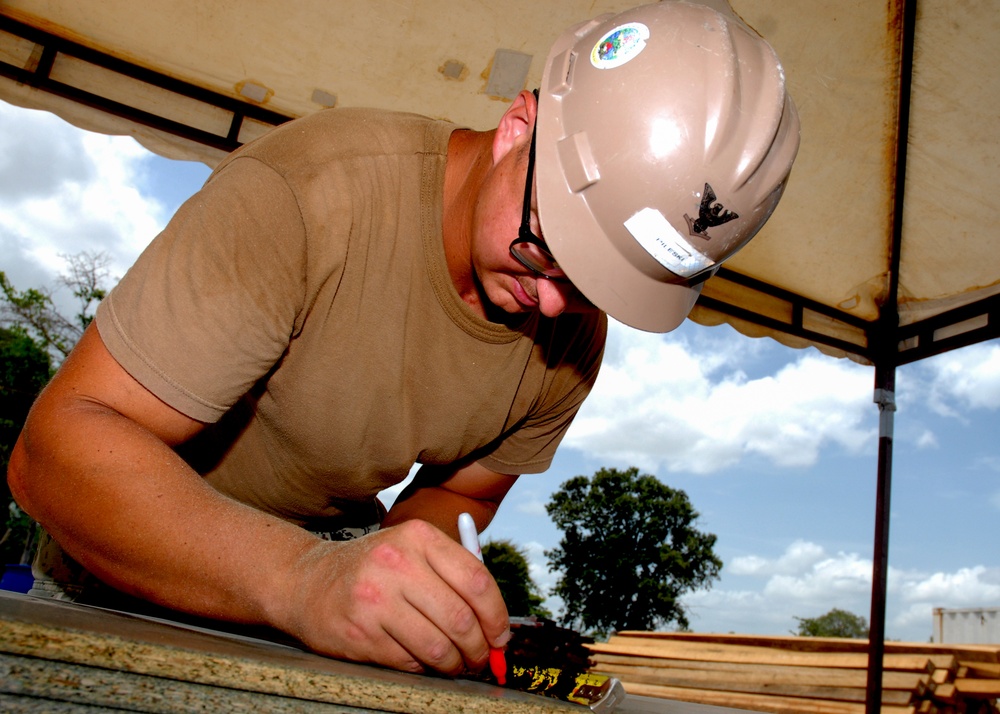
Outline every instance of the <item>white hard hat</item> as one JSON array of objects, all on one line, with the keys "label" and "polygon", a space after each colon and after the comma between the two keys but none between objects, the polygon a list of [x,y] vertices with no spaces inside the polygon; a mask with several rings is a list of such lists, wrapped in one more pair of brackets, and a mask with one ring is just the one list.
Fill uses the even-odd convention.
[{"label": "white hard hat", "polygon": [[544,239],[561,269],[586,298],[615,318],[636,328],[662,333],[676,328],[692,309],[704,280],[757,233],[778,204],[799,145],[799,119],[786,89],[783,68],[771,47],[732,12],[723,0],[707,0],[712,6],[677,0],[665,0],[586,22],[565,32],[552,47],[542,76],[536,128],[536,171],[538,214]]}]

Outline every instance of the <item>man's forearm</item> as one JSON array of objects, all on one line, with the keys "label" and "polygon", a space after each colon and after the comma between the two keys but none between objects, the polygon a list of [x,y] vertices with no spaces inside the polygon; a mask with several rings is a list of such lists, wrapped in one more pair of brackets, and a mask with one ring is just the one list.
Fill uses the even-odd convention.
[{"label": "man's forearm", "polygon": [[477,529],[481,531],[492,521],[499,504],[489,501],[485,501],[458,494],[443,488],[434,486],[417,489],[402,501],[397,499],[383,521],[382,527],[390,527],[408,520],[419,519],[429,522],[456,540],[459,540],[457,521],[459,513],[469,512],[476,523]]},{"label": "man's forearm", "polygon": [[71,405],[41,401],[11,456],[11,487],[22,506],[48,530],[66,551],[97,576],[117,588],[170,607],[210,617],[249,622],[265,622],[273,618],[271,598],[280,598],[280,574],[297,553],[308,546],[311,536],[299,529],[228,499],[212,489],[164,443],[130,420],[105,407],[86,403]]},{"label": "man's forearm", "polygon": [[451,471],[444,467],[421,467],[412,483],[398,497],[383,522],[383,527],[389,527],[407,520],[418,519],[428,521],[458,541],[457,518],[461,512],[469,512],[475,521],[478,530],[482,531],[490,524],[505,495],[516,480],[517,476],[497,474],[477,464],[470,465]]}]

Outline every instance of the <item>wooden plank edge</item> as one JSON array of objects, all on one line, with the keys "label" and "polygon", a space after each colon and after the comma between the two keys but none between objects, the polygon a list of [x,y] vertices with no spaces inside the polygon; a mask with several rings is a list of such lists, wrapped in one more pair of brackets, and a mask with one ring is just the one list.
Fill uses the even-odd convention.
[{"label": "wooden plank edge", "polygon": [[[868,652],[869,644],[868,639],[760,635],[629,631],[621,631],[614,636],[626,638],[704,642],[744,645],[804,651]],[[931,643],[886,641],[883,648],[886,654],[904,653],[925,654],[953,654],[959,659],[972,662],[990,662],[1000,664],[1000,645]]]},{"label": "wooden plank edge", "polygon": [[[778,683],[799,683],[804,682],[825,686],[867,686],[867,668],[836,668],[732,663],[691,660],[667,660],[611,655],[599,655],[592,658],[590,670],[599,673],[623,673],[638,671],[650,674],[657,673],[670,677],[678,672],[703,672],[733,679],[752,678]],[[927,672],[887,671],[883,673],[882,688],[890,690],[924,691],[935,684]]]},{"label": "wooden plank edge", "polygon": [[[855,669],[867,667],[869,657],[865,654],[853,653],[800,653],[762,648],[729,648],[722,646],[694,647],[663,645],[648,643],[636,646],[611,641],[586,645],[587,649],[596,654],[617,654],[667,659],[686,659],[718,662],[771,664],[776,665],[838,667]],[[894,654],[883,657],[883,669],[889,671],[923,671],[932,672],[937,668],[957,669],[957,660],[951,655],[902,655]]]},{"label": "wooden plank edge", "polygon": [[[627,693],[664,699],[766,712],[774,714],[864,714],[865,708],[864,704],[858,704],[750,694],[737,694],[651,685],[624,684]],[[916,714],[916,707],[912,705],[906,706],[881,706],[881,714]]]}]

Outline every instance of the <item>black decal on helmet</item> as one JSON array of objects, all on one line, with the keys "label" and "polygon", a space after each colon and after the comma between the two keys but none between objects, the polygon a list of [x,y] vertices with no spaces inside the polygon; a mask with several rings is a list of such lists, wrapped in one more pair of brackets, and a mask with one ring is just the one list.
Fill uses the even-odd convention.
[{"label": "black decal on helmet", "polygon": [[697,220],[692,219],[689,215],[685,214],[691,235],[695,235],[707,240],[711,237],[705,232],[708,228],[720,225],[739,218],[739,214],[725,209],[721,203],[713,203],[717,197],[710,184],[706,183],[699,209],[699,216]]}]

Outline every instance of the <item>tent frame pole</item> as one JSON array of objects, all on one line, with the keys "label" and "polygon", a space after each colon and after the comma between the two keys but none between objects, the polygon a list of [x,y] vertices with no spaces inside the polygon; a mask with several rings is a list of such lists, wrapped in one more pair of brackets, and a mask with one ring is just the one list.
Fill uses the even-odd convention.
[{"label": "tent frame pole", "polygon": [[879,407],[879,444],[871,604],[866,695],[866,714],[879,714],[881,708],[886,601],[887,597],[888,555],[892,470],[892,461],[895,402],[895,365],[876,365],[876,384],[874,400]]},{"label": "tent frame pole", "polygon": [[899,0],[889,6],[897,11],[894,19],[899,23],[899,73],[896,157],[887,298],[881,309],[874,331],[869,335],[869,343],[873,348],[875,371],[875,401],[879,408],[879,444],[868,665],[865,714],[880,714],[881,708],[887,583],[890,512],[896,369],[900,361],[900,336],[898,304],[907,156],[917,8],[917,0]]}]

